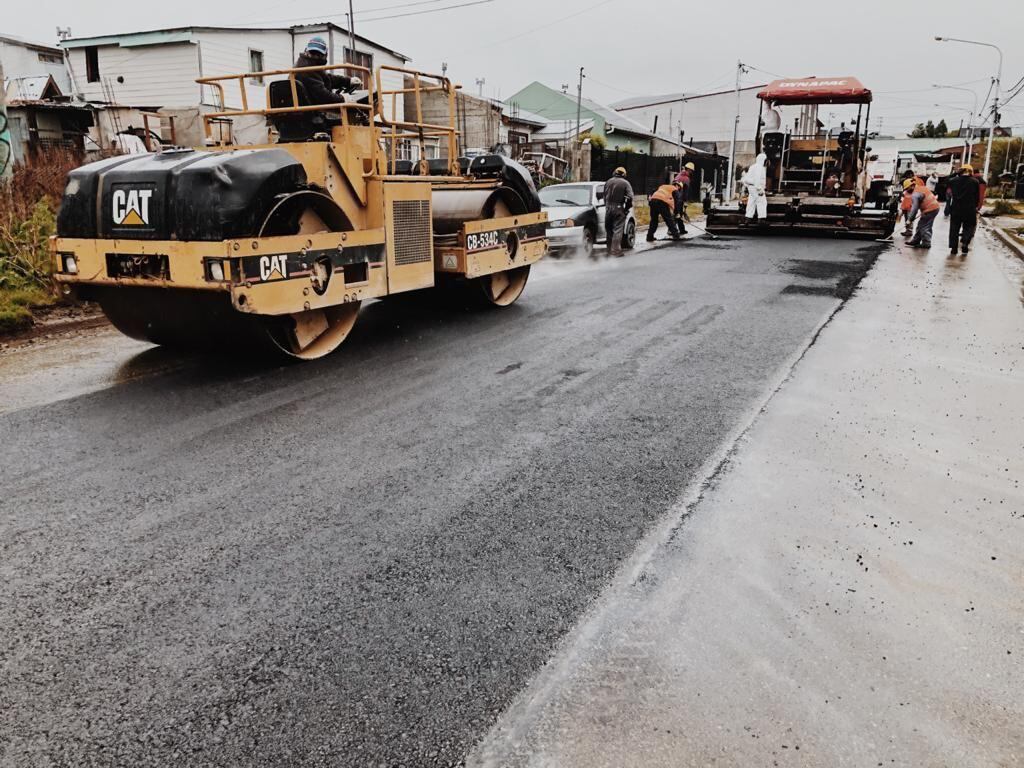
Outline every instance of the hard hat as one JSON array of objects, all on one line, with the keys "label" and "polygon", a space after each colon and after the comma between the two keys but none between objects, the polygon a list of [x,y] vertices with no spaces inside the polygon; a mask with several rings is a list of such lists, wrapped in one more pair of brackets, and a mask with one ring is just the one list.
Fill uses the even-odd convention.
[{"label": "hard hat", "polygon": [[614,175],[619,176],[626,176],[627,172],[625,168],[620,166],[615,169]]},{"label": "hard hat", "polygon": [[907,179],[903,181],[903,189],[906,190],[916,185],[915,179]]},{"label": "hard hat", "polygon": [[974,173],[974,169],[972,165],[965,163],[960,168],[961,172],[966,172],[972,174]]},{"label": "hard hat", "polygon": [[684,167],[685,168],[692,171],[696,169],[694,163],[690,162],[687,162]]},{"label": "hard hat", "polygon": [[328,49],[326,42],[322,37],[317,36],[310,39],[307,44],[305,49],[307,52],[316,53],[325,56],[327,55]]}]

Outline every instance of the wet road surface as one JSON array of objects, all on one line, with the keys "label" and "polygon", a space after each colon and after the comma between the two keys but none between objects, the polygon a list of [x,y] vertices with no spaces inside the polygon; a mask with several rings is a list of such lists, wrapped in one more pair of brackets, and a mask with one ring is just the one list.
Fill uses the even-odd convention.
[{"label": "wet road surface", "polygon": [[472,768],[646,768],[778,766],[987,768],[1024,765],[1024,419],[1019,399],[1024,375],[1024,310],[1020,303],[1021,265],[982,233],[969,257],[947,258],[942,220],[931,252],[901,248],[885,252],[853,298],[824,330],[699,497],[683,507],[646,541],[471,757]]},{"label": "wet road surface", "polygon": [[345,348],[325,361],[276,369],[146,349],[104,330],[3,355],[0,373],[0,507],[0,762],[5,764],[246,765],[447,765],[459,763],[543,664],[626,558],[798,356],[878,254],[879,246],[847,242],[774,240],[697,241],[594,264],[548,262],[538,267],[520,304],[499,313],[449,310],[422,296],[367,305]]}]

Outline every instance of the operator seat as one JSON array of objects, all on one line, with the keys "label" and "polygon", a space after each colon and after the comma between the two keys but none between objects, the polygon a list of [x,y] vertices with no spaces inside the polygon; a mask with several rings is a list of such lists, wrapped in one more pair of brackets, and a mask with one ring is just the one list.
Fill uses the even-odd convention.
[{"label": "operator seat", "polygon": [[[308,111],[307,112],[281,113],[268,115],[268,120],[278,132],[280,142],[304,142],[314,140],[317,134],[329,133],[329,122],[325,113]],[[290,81],[286,79],[270,83],[269,90],[270,108],[287,108],[294,107]],[[299,102],[298,107],[310,104],[302,82],[296,81],[295,84]]]}]

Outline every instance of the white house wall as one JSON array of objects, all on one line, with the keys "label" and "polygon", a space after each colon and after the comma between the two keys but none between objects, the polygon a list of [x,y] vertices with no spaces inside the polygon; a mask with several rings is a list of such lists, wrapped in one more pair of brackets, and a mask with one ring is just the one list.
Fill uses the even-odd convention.
[{"label": "white house wall", "polygon": [[[249,50],[257,50],[263,53],[264,71],[286,69],[293,66],[291,35],[287,30],[253,31],[198,31],[195,36],[199,44],[203,76],[208,77],[248,72],[250,68]],[[253,83],[247,77],[245,85],[249,107],[253,109],[264,109],[266,102],[266,86],[273,78],[268,79],[262,84]],[[225,107],[229,109],[242,109],[241,89],[238,81],[224,83]],[[219,96],[212,87],[204,86],[202,104],[219,107]]]},{"label": "white house wall", "polygon": [[105,101],[109,98],[103,89],[103,84],[109,81],[116,103],[175,108],[197,105],[199,86],[194,82],[199,76],[198,47],[193,43],[174,43],[126,48],[115,45],[102,45],[97,48],[100,82],[88,83],[84,48],[71,48],[69,54],[77,88],[87,100]]}]

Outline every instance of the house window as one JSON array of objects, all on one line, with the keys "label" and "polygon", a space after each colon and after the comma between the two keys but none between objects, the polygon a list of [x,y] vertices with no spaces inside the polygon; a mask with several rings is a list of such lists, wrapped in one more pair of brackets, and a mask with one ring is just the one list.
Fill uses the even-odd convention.
[{"label": "house window", "polygon": [[62,64],[62,59],[59,55],[47,53],[40,52],[38,55],[38,60],[43,63],[58,64]]},{"label": "house window", "polygon": [[100,72],[98,56],[98,50],[96,46],[89,46],[84,49],[87,81],[90,83],[100,82]]},{"label": "house window", "polygon": [[365,68],[373,73],[373,58],[372,54],[359,51],[355,51],[347,47],[344,49],[345,63],[351,64]]},{"label": "house window", "polygon": [[[249,49],[249,71],[254,73],[264,71],[264,55],[262,51]],[[251,83],[258,84],[263,84],[264,81],[262,76],[249,78]]]}]

